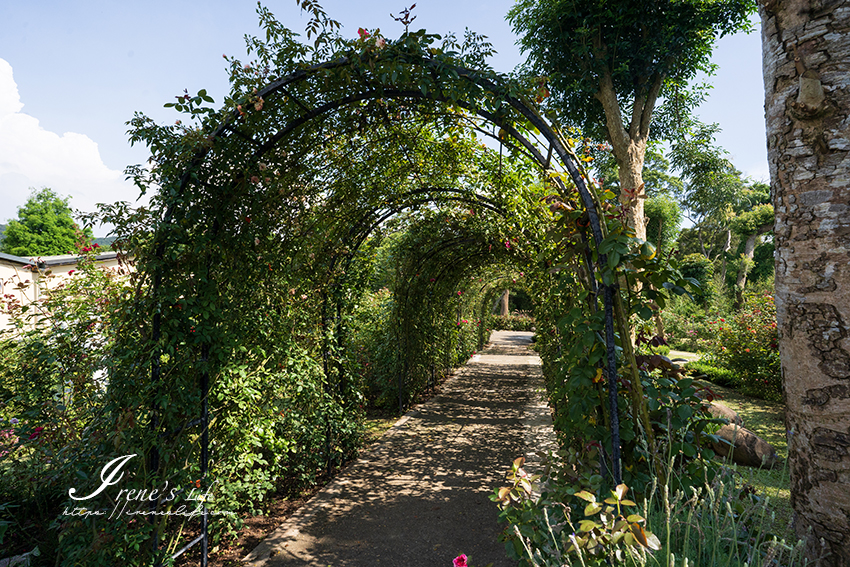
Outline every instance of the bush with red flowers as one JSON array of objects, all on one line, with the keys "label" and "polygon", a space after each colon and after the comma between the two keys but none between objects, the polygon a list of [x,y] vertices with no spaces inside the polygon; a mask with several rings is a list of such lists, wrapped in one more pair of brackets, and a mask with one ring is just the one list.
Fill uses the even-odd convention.
[{"label": "bush with red flowers", "polygon": [[766,293],[746,295],[740,309],[728,318],[717,319],[708,323],[715,331],[716,340],[713,345],[713,351],[718,363],[734,373],[736,386],[744,394],[772,401],[782,401],[782,389],[775,304],[772,294]]}]

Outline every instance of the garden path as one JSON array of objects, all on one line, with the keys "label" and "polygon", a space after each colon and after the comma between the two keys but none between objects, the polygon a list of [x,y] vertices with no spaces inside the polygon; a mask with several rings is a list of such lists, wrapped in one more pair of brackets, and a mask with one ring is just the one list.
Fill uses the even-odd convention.
[{"label": "garden path", "polygon": [[496,539],[502,528],[497,522],[498,509],[488,496],[504,482],[504,475],[516,457],[525,456],[531,461],[535,450],[555,448],[549,409],[542,399],[543,384],[539,357],[528,348],[532,333],[495,331],[488,346],[445,382],[439,395],[406,414],[369,450],[262,542],[244,560],[250,567],[301,566],[322,566],[451,567],[453,558],[464,552],[477,567],[493,563],[494,567],[516,565],[506,557],[504,545]]}]

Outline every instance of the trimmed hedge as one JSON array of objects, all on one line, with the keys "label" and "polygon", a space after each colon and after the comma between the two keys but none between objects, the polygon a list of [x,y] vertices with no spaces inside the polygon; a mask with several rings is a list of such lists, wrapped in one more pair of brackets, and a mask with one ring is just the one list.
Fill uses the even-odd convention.
[{"label": "trimmed hedge", "polygon": [[719,368],[708,363],[697,361],[691,361],[684,366],[695,376],[705,375],[707,380],[717,385],[729,387],[735,387],[739,385],[733,372],[724,368]]},{"label": "trimmed hedge", "polygon": [[535,318],[524,315],[511,315],[507,316],[493,315],[488,318],[488,328],[491,330],[529,331],[534,331],[536,323]]}]

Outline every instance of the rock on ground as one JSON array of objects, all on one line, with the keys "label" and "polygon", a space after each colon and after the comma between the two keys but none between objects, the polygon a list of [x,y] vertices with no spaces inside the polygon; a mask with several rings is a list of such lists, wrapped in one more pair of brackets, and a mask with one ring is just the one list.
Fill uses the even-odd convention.
[{"label": "rock on ground", "polygon": [[729,422],[730,425],[736,425],[739,427],[744,427],[744,422],[738,413],[723,404],[712,402],[709,407],[709,411],[712,416],[719,418],[726,418]]},{"label": "rock on ground", "polygon": [[729,443],[713,442],[713,448],[718,455],[726,458],[731,448],[732,452],[732,461],[742,465],[756,467],[772,468],[781,462],[773,446],[748,429],[731,424],[721,427],[716,434]]}]

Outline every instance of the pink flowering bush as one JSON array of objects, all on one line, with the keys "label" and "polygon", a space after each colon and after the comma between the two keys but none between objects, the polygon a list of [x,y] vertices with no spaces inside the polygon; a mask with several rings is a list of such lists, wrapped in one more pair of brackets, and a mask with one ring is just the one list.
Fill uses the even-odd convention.
[{"label": "pink flowering bush", "polygon": [[16,436],[13,428],[6,429],[0,429],[0,459],[14,451],[17,446],[19,438]]},{"label": "pink flowering bush", "polygon": [[714,338],[714,330],[707,322],[715,321],[724,316],[717,310],[708,311],[701,308],[686,298],[674,301],[675,307],[665,309],[661,312],[666,338],[671,348],[691,352],[706,352],[711,350]]}]

